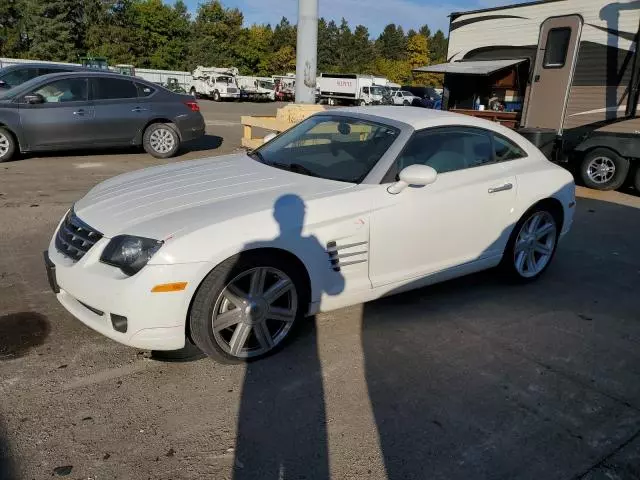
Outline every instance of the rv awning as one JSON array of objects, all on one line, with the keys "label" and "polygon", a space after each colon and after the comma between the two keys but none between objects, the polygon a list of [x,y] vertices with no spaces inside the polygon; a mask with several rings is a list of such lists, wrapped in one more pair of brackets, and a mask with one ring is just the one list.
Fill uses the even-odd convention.
[{"label": "rv awning", "polygon": [[488,75],[495,72],[518,64],[527,61],[527,59],[513,59],[509,60],[499,60],[477,61],[455,62],[440,64],[417,68],[412,71],[416,72],[443,73],[465,74],[472,75]]}]

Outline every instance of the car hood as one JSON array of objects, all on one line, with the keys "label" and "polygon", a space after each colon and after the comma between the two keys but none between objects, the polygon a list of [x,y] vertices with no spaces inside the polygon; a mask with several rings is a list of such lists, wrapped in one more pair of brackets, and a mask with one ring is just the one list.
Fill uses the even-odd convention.
[{"label": "car hood", "polygon": [[264,210],[271,211],[276,200],[283,195],[290,194],[298,195],[303,201],[324,196],[340,190],[351,188],[352,184],[316,178],[282,170],[262,164],[243,153],[154,167],[117,176],[98,185],[74,205],[74,211],[80,219],[107,237],[123,234],[138,235],[158,239],[164,239],[196,228],[200,225],[209,225]]}]

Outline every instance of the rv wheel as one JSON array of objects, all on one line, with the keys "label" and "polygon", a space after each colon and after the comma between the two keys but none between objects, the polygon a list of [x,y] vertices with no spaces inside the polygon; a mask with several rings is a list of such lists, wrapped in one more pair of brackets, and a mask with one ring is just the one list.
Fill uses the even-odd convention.
[{"label": "rv wheel", "polygon": [[597,148],[587,153],[582,162],[580,171],[582,180],[587,187],[598,190],[615,190],[621,187],[624,183],[628,173],[630,165],[629,160],[606,148]]}]

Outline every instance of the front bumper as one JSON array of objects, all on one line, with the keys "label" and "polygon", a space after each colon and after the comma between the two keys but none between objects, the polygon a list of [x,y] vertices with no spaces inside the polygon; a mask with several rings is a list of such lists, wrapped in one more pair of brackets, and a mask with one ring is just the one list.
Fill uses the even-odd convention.
[{"label": "front bumper", "polygon": [[[57,299],[69,312],[87,326],[120,343],[137,348],[157,350],[176,350],[185,346],[185,329],[190,302],[200,282],[210,268],[204,263],[195,263],[171,265],[148,265],[135,275],[129,278],[117,268],[101,263],[98,258],[110,239],[102,239],[92,247],[82,259],[75,263],[56,249],[52,240],[46,255],[50,262],[48,273],[54,270],[54,279],[49,284],[58,286]],[[176,282],[188,282],[185,290],[177,292],[151,293],[152,288],[156,285]],[[112,314],[126,318],[126,332],[119,331],[114,327]]]}]

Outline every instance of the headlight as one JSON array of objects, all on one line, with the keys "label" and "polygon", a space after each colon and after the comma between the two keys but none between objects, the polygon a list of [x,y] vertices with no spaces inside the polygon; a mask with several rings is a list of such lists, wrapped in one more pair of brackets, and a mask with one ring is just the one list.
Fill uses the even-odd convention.
[{"label": "headlight", "polygon": [[134,275],[142,269],[159,249],[163,243],[162,241],[141,237],[123,235],[113,237],[101,255],[101,262],[120,268],[122,272],[130,276]]}]

